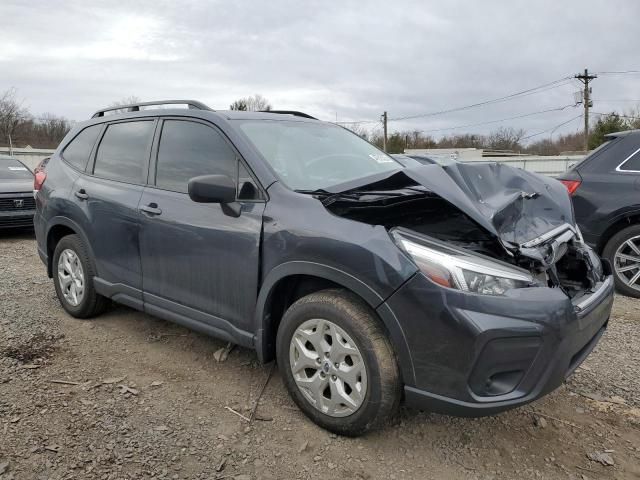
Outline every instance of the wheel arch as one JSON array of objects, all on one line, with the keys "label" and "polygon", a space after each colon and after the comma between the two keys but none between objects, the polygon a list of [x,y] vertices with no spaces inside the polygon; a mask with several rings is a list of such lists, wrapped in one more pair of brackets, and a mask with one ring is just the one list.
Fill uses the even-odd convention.
[{"label": "wheel arch", "polygon": [[269,362],[275,358],[275,340],[280,321],[287,308],[299,298],[313,292],[329,288],[342,288],[355,294],[374,310],[387,334],[400,364],[400,368],[405,380],[413,379],[413,367],[404,333],[397,319],[384,303],[385,299],[368,285],[356,277],[337,268],[312,262],[294,261],[276,266],[266,277],[259,292],[255,317],[255,348],[261,362]]},{"label": "wheel arch", "polygon": [[46,235],[47,271],[49,278],[51,278],[53,274],[53,253],[58,242],[64,237],[68,235],[75,234],[79,235],[90,254],[93,256],[93,251],[86,235],[77,223],[67,217],[57,216],[49,220],[47,224]]},{"label": "wheel arch", "polygon": [[617,216],[615,220],[605,229],[598,242],[597,247],[597,253],[602,254],[607,244],[612,237],[620,231],[630,226],[640,224],[640,209],[629,212],[627,212],[620,216]]}]

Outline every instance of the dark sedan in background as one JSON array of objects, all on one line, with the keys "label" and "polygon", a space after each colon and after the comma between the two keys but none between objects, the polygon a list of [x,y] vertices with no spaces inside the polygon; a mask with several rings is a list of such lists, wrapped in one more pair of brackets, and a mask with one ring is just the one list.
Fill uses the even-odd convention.
[{"label": "dark sedan in background", "polygon": [[640,129],[609,134],[606,138],[606,142],[569,171],[557,178],[565,184],[572,196],[576,220],[582,232],[585,241],[610,262],[613,268],[616,288],[620,293],[640,299]]},{"label": "dark sedan in background", "polygon": [[0,229],[11,228],[32,228],[35,211],[35,201],[33,195],[34,176],[30,169],[19,161],[12,157],[0,155]]}]

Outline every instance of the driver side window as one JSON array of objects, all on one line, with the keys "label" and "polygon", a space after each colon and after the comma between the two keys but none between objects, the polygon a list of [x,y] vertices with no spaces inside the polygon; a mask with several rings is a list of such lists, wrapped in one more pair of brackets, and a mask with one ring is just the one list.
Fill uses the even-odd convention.
[{"label": "driver side window", "polygon": [[187,193],[188,182],[191,178],[202,175],[221,174],[226,175],[237,181],[237,161],[236,154],[220,133],[213,128],[201,123],[182,120],[164,120],[158,148],[155,181],[155,185],[159,188],[176,192]]}]

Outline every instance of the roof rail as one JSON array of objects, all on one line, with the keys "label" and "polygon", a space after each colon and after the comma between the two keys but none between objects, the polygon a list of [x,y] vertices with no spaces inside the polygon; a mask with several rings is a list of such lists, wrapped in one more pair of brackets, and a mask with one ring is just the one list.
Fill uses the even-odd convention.
[{"label": "roof rail", "polygon": [[317,118],[303,112],[298,111],[286,110],[263,110],[259,112],[266,113],[283,114],[287,114],[305,118],[316,120],[318,120]]},{"label": "roof rail", "polygon": [[118,110],[125,110],[128,112],[140,111],[140,107],[148,106],[161,105],[186,104],[189,109],[206,110],[214,111],[210,107],[198,101],[192,100],[165,100],[161,101],[142,102],[125,105],[114,106],[101,109],[94,113],[91,118],[104,117],[106,112]]}]

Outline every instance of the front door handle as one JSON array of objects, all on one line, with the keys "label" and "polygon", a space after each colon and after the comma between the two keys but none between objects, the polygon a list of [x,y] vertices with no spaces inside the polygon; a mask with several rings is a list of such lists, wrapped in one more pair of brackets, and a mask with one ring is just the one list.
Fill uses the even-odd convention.
[{"label": "front door handle", "polygon": [[159,215],[163,212],[162,211],[158,206],[156,203],[148,203],[150,204],[140,207],[140,211],[144,212],[150,215]]},{"label": "front door handle", "polygon": [[77,191],[76,190],[75,195],[76,197],[82,200],[84,200],[88,199],[89,196],[88,195],[84,189],[81,189]]}]

